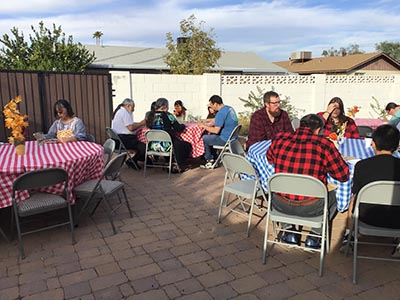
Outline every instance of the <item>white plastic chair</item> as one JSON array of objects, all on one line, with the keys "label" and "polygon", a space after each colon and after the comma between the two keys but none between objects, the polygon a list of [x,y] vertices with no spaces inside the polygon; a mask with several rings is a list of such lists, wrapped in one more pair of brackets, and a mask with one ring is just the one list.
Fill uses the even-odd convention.
[{"label": "white plastic chair", "polygon": [[[275,243],[288,246],[288,244],[279,241],[279,233],[288,232],[293,232],[288,229],[277,228],[277,222],[285,223],[316,228],[322,228],[321,235],[308,233],[310,236],[321,237],[321,248],[317,249],[307,248],[300,245],[291,245],[289,246],[299,248],[320,252],[320,257],[319,276],[322,276],[325,251],[329,253],[329,239],[328,208],[328,190],[324,183],[314,177],[307,175],[284,173],[277,173],[270,177],[267,184],[269,198],[266,222],[266,226],[263,249],[263,263],[266,264],[267,250],[268,242]],[[294,195],[321,198],[324,202],[323,215],[312,217],[302,217],[294,215],[286,214],[277,210],[272,208],[272,194],[276,192]],[[269,240],[269,222],[273,222],[274,234],[274,240]]]},{"label": "white plastic chair", "polygon": [[359,235],[382,237],[396,238],[400,237],[400,229],[393,229],[370,225],[363,222],[359,219],[359,207],[361,203],[366,204],[379,205],[400,206],[400,181],[375,181],[364,186],[359,192],[357,196],[353,218],[353,228],[350,236],[354,237],[354,242],[349,239],[346,251],[347,253],[350,243],[354,243],[353,260],[353,283],[357,283],[357,258],[365,259],[391,261],[400,262],[400,260],[396,259],[380,257],[375,257],[358,254],[358,244],[364,244],[395,247],[397,244],[393,243],[363,242],[359,241]]},{"label": "white plastic chair", "polygon": [[219,152],[218,156],[214,163],[212,167],[212,169],[218,167],[221,162],[222,156],[225,152],[227,152],[234,153],[231,148],[231,143],[237,139],[240,131],[241,130],[241,126],[239,123],[232,131],[230,135],[225,144],[221,146],[217,145],[213,145],[213,148]]},{"label": "white plastic chair", "polygon": [[[170,136],[167,132],[163,130],[158,130],[152,129],[145,132],[146,145],[146,149],[144,167],[144,177],[146,177],[146,171],[147,167],[164,168],[168,165],[169,175],[169,179],[170,177],[172,168],[173,150],[173,146],[172,141]],[[155,151],[150,148],[152,142],[166,142],[170,144],[168,151]],[[168,158],[168,164],[163,163],[159,163],[153,160],[153,163],[150,165],[147,164],[148,157],[149,155],[153,156],[157,156],[164,157]]]},{"label": "white plastic chair", "polygon": [[[263,203],[267,201],[267,198],[258,178],[255,170],[251,163],[242,156],[230,153],[224,153],[222,157],[223,166],[226,170],[223,189],[220,202],[217,222],[221,223],[221,216],[223,207],[231,212],[239,214],[248,218],[247,231],[247,236],[249,236],[250,232],[251,219],[253,214],[254,206],[257,198],[261,199],[260,205],[258,206],[261,211],[263,207]],[[243,179],[241,175],[247,175],[246,178],[251,177],[255,179]],[[236,195],[235,199],[229,200],[229,195]]]}]

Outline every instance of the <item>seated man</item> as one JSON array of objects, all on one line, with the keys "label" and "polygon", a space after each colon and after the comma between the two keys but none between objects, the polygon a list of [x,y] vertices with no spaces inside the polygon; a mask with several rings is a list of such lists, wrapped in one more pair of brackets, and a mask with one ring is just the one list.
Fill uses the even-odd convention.
[{"label": "seated man", "polygon": [[385,108],[386,111],[391,117],[390,121],[389,119],[389,124],[396,126],[397,125],[400,123],[400,106],[393,102],[391,102],[387,104]]},{"label": "seated man", "polygon": [[135,108],[135,104],[133,100],[127,97],[122,103],[117,106],[113,113],[112,119],[112,123],[111,128],[116,132],[127,149],[131,150],[135,150],[138,152],[133,159],[136,161],[144,161],[145,155],[145,144],[139,141],[135,133],[137,129],[145,125],[145,119],[140,122],[134,122],[133,117],[133,112]]},{"label": "seated man", "polygon": [[280,109],[280,103],[281,101],[278,94],[274,91],[270,91],[265,93],[263,98],[264,102],[264,107],[259,110],[255,111],[252,116],[250,122],[248,138],[246,145],[247,149],[252,145],[260,141],[269,140],[273,139],[278,132],[288,132],[293,133],[294,131],[290,120],[288,115],[286,111]]},{"label": "seated man", "polygon": [[[393,126],[387,124],[379,126],[373,133],[371,145],[376,156],[359,161],[355,166],[352,191],[356,198],[359,191],[367,184],[372,182],[381,180],[400,181],[400,159],[393,156],[392,154],[399,147],[400,134],[399,130]],[[360,204],[360,220],[370,225],[383,226],[389,228],[400,228],[400,207],[392,207],[384,205],[380,206],[365,204]]]},{"label": "seated man", "polygon": [[203,122],[199,122],[199,126],[203,128],[211,134],[205,135],[202,138],[204,143],[205,151],[204,158],[206,159],[206,163],[204,167],[209,169],[213,167],[214,163],[214,159],[212,151],[212,146],[215,145],[223,146],[225,144],[233,130],[238,124],[238,119],[235,110],[231,107],[224,104],[221,97],[217,95],[213,95],[209,100],[209,105],[214,111],[218,111],[215,117],[215,121],[213,125],[207,125]]},{"label": "seated man", "polygon": [[[300,126],[295,133],[287,132],[278,133],[272,141],[271,145],[266,154],[269,162],[275,165],[275,173],[282,172],[309,175],[318,179],[327,184],[327,174],[341,182],[346,182],[349,178],[349,168],[332,142],[326,138],[318,135],[324,124],[323,120],[316,114],[310,114],[303,117],[300,121]],[[291,195],[286,195],[274,194],[272,200],[272,206],[279,211],[299,216],[317,216],[323,214],[324,203],[321,199],[303,197]],[[331,221],[336,212],[336,196],[335,191],[329,191],[329,217]],[[284,242],[296,244],[300,244],[300,234],[286,233],[282,238]],[[320,248],[321,243],[320,239],[308,236],[306,240],[306,246],[314,248]],[[320,234],[322,228],[313,228],[312,232]],[[286,229],[291,225],[285,224],[281,224],[282,228]]]}]

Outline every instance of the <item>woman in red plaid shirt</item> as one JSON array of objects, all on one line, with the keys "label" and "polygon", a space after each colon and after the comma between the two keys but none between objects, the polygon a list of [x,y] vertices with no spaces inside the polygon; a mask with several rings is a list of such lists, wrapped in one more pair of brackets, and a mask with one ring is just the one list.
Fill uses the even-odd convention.
[{"label": "woman in red plaid shirt", "polygon": [[325,120],[324,132],[324,136],[329,136],[333,132],[339,135],[340,128],[345,126],[344,137],[349,138],[361,138],[358,131],[357,127],[353,119],[349,117],[344,114],[344,105],[342,100],[338,97],[333,97],[330,101],[327,108],[325,112],[320,112],[317,114]]}]

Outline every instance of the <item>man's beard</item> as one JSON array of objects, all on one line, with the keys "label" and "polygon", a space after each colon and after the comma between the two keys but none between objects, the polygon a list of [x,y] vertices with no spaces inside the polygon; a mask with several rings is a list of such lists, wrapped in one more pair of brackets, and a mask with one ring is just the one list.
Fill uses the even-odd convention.
[{"label": "man's beard", "polygon": [[281,114],[281,110],[279,108],[277,111],[273,112],[269,111],[269,112],[273,117],[277,117]]}]

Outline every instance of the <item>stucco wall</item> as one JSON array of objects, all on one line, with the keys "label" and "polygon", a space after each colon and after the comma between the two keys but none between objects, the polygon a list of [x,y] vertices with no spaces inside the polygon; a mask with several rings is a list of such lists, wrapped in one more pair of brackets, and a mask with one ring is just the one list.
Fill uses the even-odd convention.
[{"label": "stucco wall", "polygon": [[135,120],[140,120],[150,108],[151,103],[160,97],[166,97],[170,102],[170,111],[173,110],[173,102],[178,99],[182,100],[191,114],[205,116],[207,112],[206,106],[211,95],[218,94],[224,99],[224,103],[233,106],[239,112],[246,110],[239,98],[247,98],[251,91],[257,92],[257,85],[267,91],[273,89],[281,95],[290,97],[291,104],[299,108],[304,109],[306,113],[316,112],[324,110],[330,99],[335,96],[341,97],[345,104],[345,108],[355,105],[362,106],[357,116],[367,118],[375,115],[370,107],[372,96],[376,97],[384,107],[388,101],[400,103],[400,75],[367,75],[363,76],[329,75],[313,75],[307,76],[289,75],[285,76],[279,75],[223,75],[215,74],[193,75],[181,75],[129,74],[129,72],[111,72],[115,97],[113,101],[114,107],[120,103],[125,97],[130,97],[136,101]]}]

